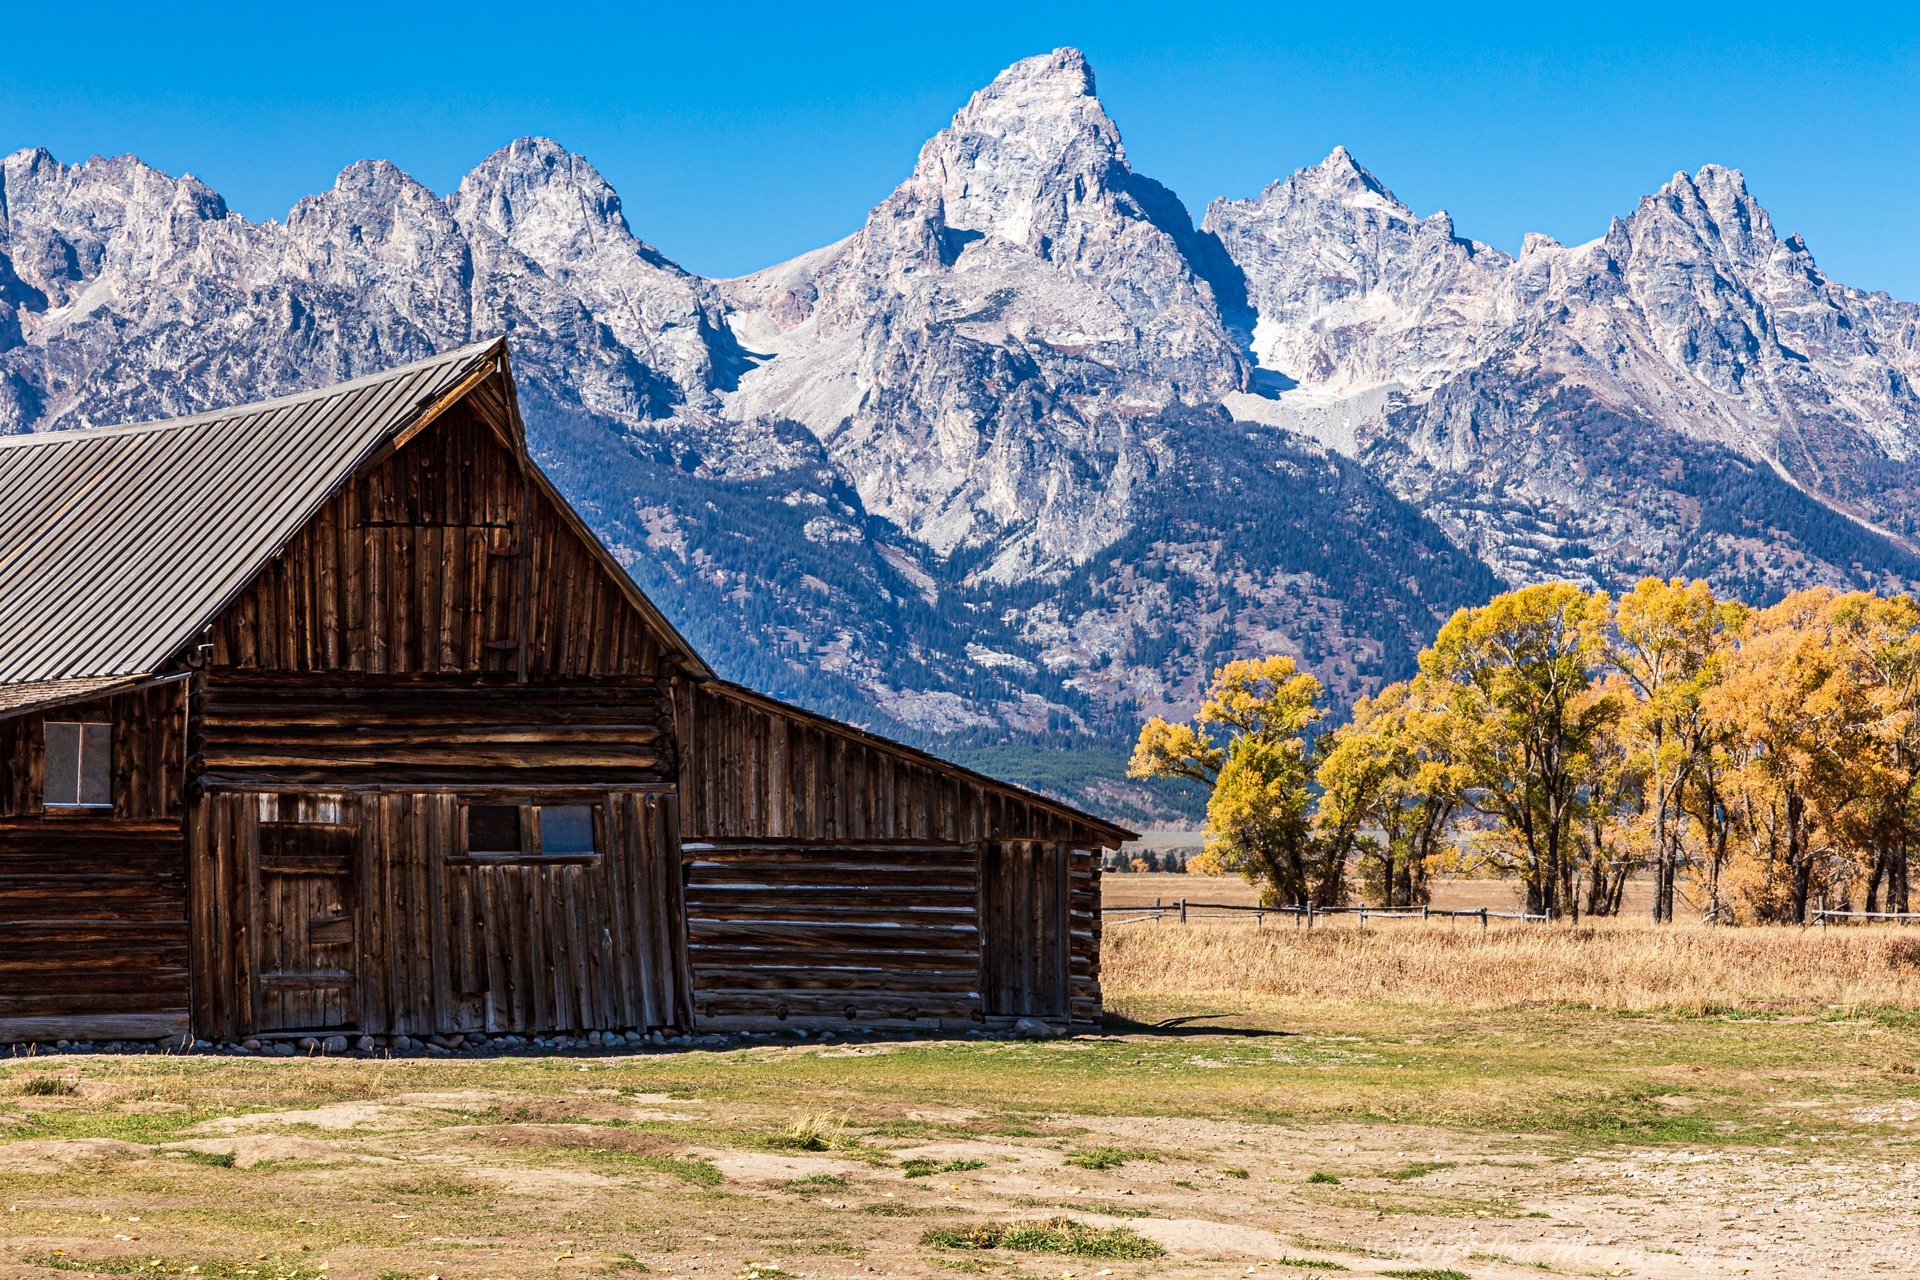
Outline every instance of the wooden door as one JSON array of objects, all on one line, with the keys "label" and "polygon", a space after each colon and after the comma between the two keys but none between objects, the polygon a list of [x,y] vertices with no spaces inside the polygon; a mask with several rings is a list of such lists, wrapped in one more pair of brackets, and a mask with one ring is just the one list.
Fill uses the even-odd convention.
[{"label": "wooden door", "polygon": [[988,1016],[1064,1019],[1069,1016],[1070,942],[1068,859],[1065,845],[1046,841],[996,840],[987,842],[983,856],[982,989]]},{"label": "wooden door", "polygon": [[343,1029],[358,1025],[357,878],[356,874],[357,828],[339,823],[268,821],[259,823],[256,874],[256,1031]]}]

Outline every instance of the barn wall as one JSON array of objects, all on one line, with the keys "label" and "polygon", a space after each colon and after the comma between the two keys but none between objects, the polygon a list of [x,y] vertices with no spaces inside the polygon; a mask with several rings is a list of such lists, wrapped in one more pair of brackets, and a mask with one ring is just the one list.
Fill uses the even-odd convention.
[{"label": "barn wall", "polygon": [[[195,1024],[230,1038],[260,1032],[345,1027],[374,1034],[628,1029],[686,1024],[676,807],[670,793],[633,791],[534,793],[493,789],[452,792],[214,792],[199,807],[195,848]],[[275,919],[281,899],[263,865],[262,830],[298,822],[353,830],[350,944],[311,948],[306,978],[285,963],[288,949],[277,941],[289,923]],[[536,801],[597,805],[602,851],[591,859],[473,858],[465,850],[461,804]],[[312,1028],[287,1025],[284,988],[322,990]],[[335,1016],[334,992],[344,992],[345,1016]]]},{"label": "barn wall", "polygon": [[471,679],[375,676],[352,673],[295,675],[221,671],[209,673],[198,687],[194,770],[204,785],[418,787],[490,780],[509,770],[516,786],[672,784],[672,707],[663,689],[651,683],[584,685],[490,683]]},{"label": "barn wall", "polygon": [[529,681],[656,675],[662,663],[663,640],[541,491],[523,477],[513,453],[471,404],[457,405],[409,443],[341,488],[212,627],[213,666],[293,672],[353,671],[380,674],[518,673],[523,636]]},{"label": "barn wall", "polygon": [[[188,996],[185,855],[181,818],[184,686],[176,683],[0,720],[0,1040],[48,1037],[91,1038],[149,1038],[182,1031],[187,1025]],[[42,805],[44,724],[47,719],[113,723],[114,811],[47,811]]]},{"label": "barn wall", "polygon": [[980,987],[980,858],[976,844],[720,840],[684,844],[689,952],[697,1013],[703,1026],[718,1028],[765,1026],[770,1021],[799,1026],[880,1024],[963,1028],[986,1020]]},{"label": "barn wall", "polygon": [[[1029,1015],[1028,979],[1010,976],[1040,969],[1060,977],[1046,1018],[1092,1023],[1099,1020],[1098,850],[1112,835],[1061,810],[833,722],[716,684],[685,684],[677,695],[695,1007],[704,1025],[733,1026],[750,1015],[840,1020],[851,1005],[862,1022],[942,1023]],[[882,946],[838,974],[822,973],[819,959],[833,946],[916,927],[930,895],[884,893],[887,886],[912,884],[918,845],[964,846],[974,905],[963,925],[975,957],[968,991],[954,989],[951,955],[926,964],[925,945],[901,946],[898,961],[886,963]],[[780,920],[781,931],[751,955],[733,944],[750,919]],[[1016,842],[1045,855],[996,858],[999,847]],[[1042,892],[1053,895],[1043,924],[1028,906]],[[961,880],[928,879],[935,890],[960,887]],[[746,987],[749,959],[764,971]],[[942,876],[959,865],[947,854]]]},{"label": "barn wall", "polygon": [[[338,491],[210,628],[210,647],[196,679],[190,778],[199,803],[190,830],[194,876],[196,1022],[230,1036],[309,1016],[332,1025],[350,998],[352,1026],[371,1033],[627,1028],[687,1023],[672,706],[659,679],[670,646],[502,440],[510,409],[490,383]],[[603,854],[587,861],[469,859],[460,805],[483,796],[519,804],[536,795],[601,807]],[[333,872],[261,871],[263,835],[284,841],[276,823],[307,821],[352,828],[352,945],[323,941],[346,930],[322,919],[302,936],[301,913],[335,907]]]}]

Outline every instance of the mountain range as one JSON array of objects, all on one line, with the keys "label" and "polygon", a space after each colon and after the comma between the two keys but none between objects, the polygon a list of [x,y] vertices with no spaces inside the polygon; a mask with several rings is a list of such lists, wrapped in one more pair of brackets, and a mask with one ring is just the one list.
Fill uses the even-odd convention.
[{"label": "mountain range", "polygon": [[1543,578],[1617,587],[1647,573],[1696,575],[1757,602],[1815,582],[1900,590],[1920,585],[1920,306],[1827,280],[1798,236],[1780,237],[1736,170],[1682,172],[1587,245],[1529,235],[1517,258],[1460,235],[1445,212],[1419,216],[1343,149],[1246,200],[1216,199],[1196,222],[1176,194],[1133,169],[1081,53],[1067,48],[1016,63],[979,92],[922,149],[907,177],[847,239],[742,278],[714,280],[686,271],[633,233],[614,188],[583,158],[544,138],[520,139],[487,158],[443,198],[384,161],[358,162],[279,221],[247,221],[196,178],[167,176],[126,155],[69,166],[36,149],[0,161],[0,432],[163,418],[342,380],[492,334],[509,335],[534,450],[645,588],[726,675],[1134,819],[1184,801],[1118,779],[1125,743],[1143,714],[1191,711],[1210,668],[1230,656],[1290,652],[1346,700],[1400,675],[1452,609]]}]

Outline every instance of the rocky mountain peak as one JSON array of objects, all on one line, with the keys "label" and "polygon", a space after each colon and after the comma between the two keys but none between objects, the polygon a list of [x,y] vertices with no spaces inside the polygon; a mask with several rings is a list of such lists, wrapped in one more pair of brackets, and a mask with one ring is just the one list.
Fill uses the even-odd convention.
[{"label": "rocky mountain peak", "polygon": [[590,256],[609,243],[631,251],[636,242],[623,214],[620,198],[610,183],[585,158],[544,137],[523,137],[499,149],[468,173],[448,202],[462,225],[483,225],[542,265],[557,265]]},{"label": "rocky mountain peak", "polygon": [[1119,132],[1095,93],[1092,71],[1079,50],[1063,49],[1016,63],[975,94],[946,127],[925,144],[903,193],[927,206],[949,228],[991,236],[1046,253],[1078,205],[1108,198],[1129,176]]},{"label": "rocky mountain peak", "polygon": [[1359,163],[1344,145],[1338,145],[1323,161],[1298,172],[1289,180],[1302,193],[1310,193],[1350,207],[1387,208],[1408,217],[1412,216],[1411,210],[1401,201],[1372,173]]}]

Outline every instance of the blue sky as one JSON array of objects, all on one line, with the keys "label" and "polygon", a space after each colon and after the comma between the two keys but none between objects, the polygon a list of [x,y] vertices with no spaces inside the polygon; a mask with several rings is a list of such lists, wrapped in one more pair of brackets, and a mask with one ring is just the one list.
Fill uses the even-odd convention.
[{"label": "blue sky", "polygon": [[438,11],[393,4],[335,20],[326,6],[231,7],[109,6],[15,8],[4,25],[9,50],[0,69],[0,151],[43,144],[65,161],[130,150],[169,172],[196,172],[247,217],[277,217],[357,157],[387,157],[443,193],[486,153],[517,135],[545,133],[587,156],[617,185],[635,230],[685,266],[714,275],[746,272],[845,235],[909,169],[919,144],[1008,61],[1066,43],[1086,49],[1136,168],[1174,188],[1197,216],[1214,195],[1247,195],[1342,143],[1420,213],[1449,209],[1460,232],[1513,251],[1528,229],[1584,241],[1677,171],[1713,161],[1741,168],[1783,233],[1799,230],[1835,279],[1920,300],[1920,16],[1849,5],[1360,6],[1221,3],[1202,6],[1094,5],[465,6]]}]

